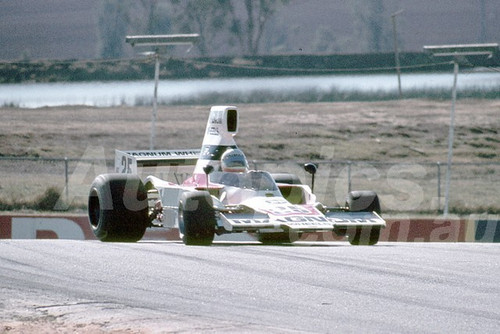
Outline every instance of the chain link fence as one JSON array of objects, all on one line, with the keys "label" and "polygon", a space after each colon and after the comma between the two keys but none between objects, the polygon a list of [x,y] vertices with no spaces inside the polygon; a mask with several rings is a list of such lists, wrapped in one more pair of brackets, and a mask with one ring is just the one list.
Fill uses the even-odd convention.
[{"label": "chain link fence", "polygon": [[[355,190],[373,190],[378,192],[384,212],[407,213],[439,213],[444,207],[444,182],[446,174],[446,164],[424,162],[420,163],[408,162],[393,163],[370,161],[315,161],[319,168],[315,177],[314,191],[319,201],[329,206],[344,205],[347,192]],[[5,157],[0,157],[0,203],[20,204],[32,202],[41,197],[49,188],[56,189],[60,195],[55,210],[67,210],[71,208],[85,208],[89,187],[95,177],[100,174],[113,171],[114,160],[99,158],[93,159]],[[498,192],[500,184],[500,161],[489,163],[454,163],[452,167],[449,207],[451,212],[462,213],[481,213],[486,211],[493,213],[500,211],[500,196]],[[255,169],[265,170],[274,173],[295,173],[306,184],[311,185],[312,177],[303,170],[304,162],[290,161],[251,161],[250,166]],[[152,174],[159,176],[155,170],[142,171],[142,175]]]},{"label": "chain link fence", "polygon": [[[315,177],[315,192],[319,201],[328,205],[344,205],[347,192],[355,190],[373,190],[379,194],[384,211],[397,212],[409,212],[432,213],[441,212],[444,204],[446,165],[439,162],[433,163],[425,162],[421,163],[405,162],[393,163],[370,161],[319,161],[317,173]],[[500,183],[500,161],[490,163],[456,163],[452,165],[450,189],[450,208],[457,212],[482,212],[486,210],[500,210],[500,204],[498,190]],[[303,170],[303,163],[288,161],[273,162],[269,161],[257,161],[253,163],[253,168],[271,171],[290,172],[299,176],[303,183],[311,185],[312,177]]]}]

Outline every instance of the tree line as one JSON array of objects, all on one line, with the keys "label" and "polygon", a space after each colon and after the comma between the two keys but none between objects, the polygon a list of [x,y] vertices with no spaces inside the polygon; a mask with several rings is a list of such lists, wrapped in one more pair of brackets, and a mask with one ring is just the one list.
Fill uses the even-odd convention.
[{"label": "tree line", "polygon": [[[287,52],[293,42],[294,34],[293,22],[278,23],[274,19],[277,12],[290,4],[291,0],[120,0],[104,0],[100,4],[98,22],[99,48],[99,57],[107,59],[112,58],[122,58],[125,54],[125,36],[129,34],[138,35],[185,33],[198,33],[201,37],[193,48],[195,54],[202,57],[219,56],[223,53],[232,56],[271,54],[276,50]],[[391,50],[392,46],[390,25],[388,19],[389,15],[383,0],[351,0],[349,5],[353,15],[353,35],[348,39],[334,35],[327,27],[319,27],[312,39],[311,51],[320,53],[332,52],[342,52],[343,43],[356,41],[358,48],[365,52],[378,52]]]}]

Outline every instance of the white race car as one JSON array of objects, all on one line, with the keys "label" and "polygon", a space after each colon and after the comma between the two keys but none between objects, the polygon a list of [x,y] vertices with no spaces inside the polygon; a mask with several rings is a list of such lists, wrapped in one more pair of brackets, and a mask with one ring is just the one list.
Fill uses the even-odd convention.
[{"label": "white race car", "polygon": [[[297,241],[304,232],[329,232],[348,237],[349,242],[354,245],[375,245],[386,222],[380,216],[380,204],[377,194],[371,191],[354,191],[348,194],[345,207],[327,207],[317,201],[310,187],[301,183],[297,176],[285,173],[273,174],[263,171],[249,170],[245,156],[237,147],[233,137],[237,134],[239,118],[237,108],[230,106],[215,106],[211,108],[201,150],[116,151],[115,166],[116,173],[99,175],[91,185],[88,203],[88,212],[90,225],[96,237],[102,241],[119,241],[134,242],[140,240],[148,227],[178,228],[180,237],[186,245],[211,245],[215,235],[234,233],[250,233],[263,243],[287,243]],[[173,170],[194,166],[194,170],[182,181],[175,182],[149,175],[142,180],[138,170],[143,167],[153,167],[157,169],[166,166],[168,177]],[[316,164],[305,164],[305,168],[313,177],[313,188]],[[177,180],[179,174],[174,174]]]}]

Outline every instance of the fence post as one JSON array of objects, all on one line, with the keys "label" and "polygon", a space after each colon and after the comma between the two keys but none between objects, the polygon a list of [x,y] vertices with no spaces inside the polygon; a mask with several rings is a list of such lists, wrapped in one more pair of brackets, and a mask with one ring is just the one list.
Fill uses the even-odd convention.
[{"label": "fence post", "polygon": [[346,162],[348,163],[347,169],[348,173],[348,193],[350,193],[352,188],[352,186],[351,181],[352,183],[351,174],[351,168],[352,162],[350,161]]},{"label": "fence post", "polygon": [[66,157],[64,158],[65,168],[65,191],[66,203],[68,202],[69,198],[69,183],[68,158]]},{"label": "fence post", "polygon": [[441,205],[440,201],[441,195],[441,167],[440,169],[441,164],[439,161],[436,163],[437,167],[437,199],[438,197],[437,209],[438,213],[441,209],[440,206]]}]

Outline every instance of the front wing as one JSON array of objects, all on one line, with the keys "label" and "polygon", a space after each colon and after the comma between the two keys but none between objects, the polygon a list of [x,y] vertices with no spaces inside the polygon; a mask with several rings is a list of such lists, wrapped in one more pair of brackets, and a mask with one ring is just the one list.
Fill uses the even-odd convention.
[{"label": "front wing", "polygon": [[324,215],[319,216],[305,215],[271,216],[260,214],[229,213],[219,214],[225,230],[228,232],[253,232],[263,230],[292,230],[298,232],[306,232],[331,231],[339,229],[370,227],[385,227],[386,223],[376,212],[347,212],[335,211],[333,212],[328,212]]}]

